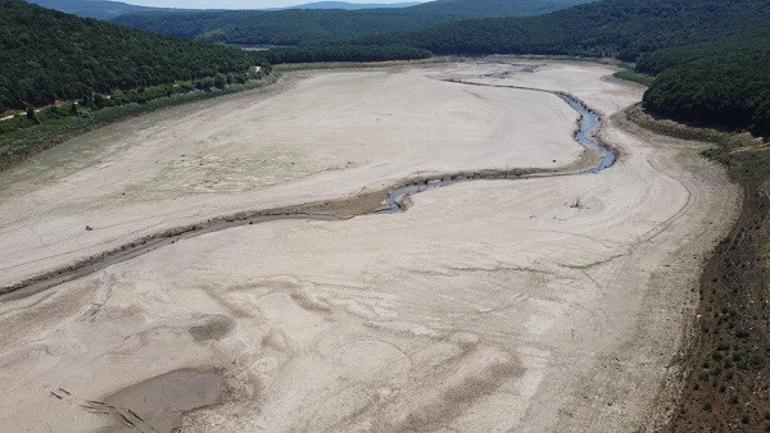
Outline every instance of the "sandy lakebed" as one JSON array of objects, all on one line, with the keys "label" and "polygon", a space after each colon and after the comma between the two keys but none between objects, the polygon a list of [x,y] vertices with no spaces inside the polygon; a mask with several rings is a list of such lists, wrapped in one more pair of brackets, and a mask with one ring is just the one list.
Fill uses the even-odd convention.
[{"label": "sandy lakebed", "polygon": [[[642,88],[610,79],[613,67],[599,64],[495,57],[481,60],[369,69],[292,72],[273,87],[157,112],[104,127],[51,149],[0,175],[0,286],[9,287],[140,239],[228,215],[312,205],[339,217],[334,219],[280,219],[240,225],[179,239],[41,291],[9,293],[0,299],[0,432],[250,432],[630,432],[650,429],[664,416],[669,382],[698,299],[696,289],[702,259],[729,229],[740,207],[740,189],[729,182],[723,169],[699,156],[702,145],[657,136],[627,124],[618,113],[641,99]],[[555,94],[502,86],[526,87],[573,94],[604,118],[600,138],[618,152],[619,159],[610,169],[568,176],[463,182],[411,196],[409,210],[401,213],[356,212],[381,205],[381,192],[405,179],[485,171],[569,173],[596,164],[598,158],[574,141],[577,113]]]}]

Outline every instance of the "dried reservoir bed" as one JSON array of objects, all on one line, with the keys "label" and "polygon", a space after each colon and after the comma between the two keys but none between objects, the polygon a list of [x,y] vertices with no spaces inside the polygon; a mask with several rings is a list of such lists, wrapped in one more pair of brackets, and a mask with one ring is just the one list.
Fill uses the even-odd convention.
[{"label": "dried reservoir bed", "polygon": [[311,205],[316,210],[352,202],[346,216],[357,215],[355,196],[381,203],[389,186],[450,173],[576,172],[597,163],[573,138],[578,115],[556,95],[510,87],[525,87],[572,94],[604,118],[601,138],[621,155],[616,164],[599,173],[458,183],[412,196],[409,212],[338,219],[274,220],[213,231],[180,240],[63,283],[0,301],[0,385],[0,430],[112,432],[256,432],[325,431],[344,432],[631,431],[658,423],[661,384],[677,372],[671,367],[697,303],[697,277],[702,258],[729,229],[739,206],[739,192],[721,168],[698,156],[699,145],[641,133],[622,125],[614,115],[640,99],[642,90],[607,79],[615,70],[603,65],[495,59],[360,71],[298,72],[272,88],[168,110],[102,128],[39,155],[0,176],[1,286],[7,286],[119,247],[130,240],[239,212]]}]

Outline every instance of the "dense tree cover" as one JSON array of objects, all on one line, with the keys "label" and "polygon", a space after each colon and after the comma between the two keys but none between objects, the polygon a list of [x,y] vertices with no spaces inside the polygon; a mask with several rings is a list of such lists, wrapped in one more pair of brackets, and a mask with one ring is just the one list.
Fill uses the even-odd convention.
[{"label": "dense tree cover", "polygon": [[296,45],[302,43],[315,43],[333,41],[342,41],[378,32],[400,32],[428,28],[437,24],[450,22],[465,18],[496,16],[522,16],[552,11],[593,0],[439,0],[435,2],[400,9],[330,10],[233,11],[160,12],[148,12],[119,16],[113,22],[134,28],[182,38],[197,38],[209,41],[242,44]]},{"label": "dense tree cover", "polygon": [[660,73],[644,97],[645,109],[661,115],[685,121],[718,125],[729,128],[748,129],[759,135],[770,136],[770,32],[758,35],[734,37],[712,43],[663,50],[643,56],[638,66],[640,70],[653,73]]},{"label": "dense tree cover", "polygon": [[545,14],[577,5],[590,2],[595,0],[472,0],[436,0],[415,6],[413,9],[424,13],[441,14],[447,14],[459,17],[475,18],[490,17],[521,16],[531,16]]},{"label": "dense tree cover", "polygon": [[272,67],[267,63],[261,69],[253,68],[243,73],[217,74],[211,77],[205,77],[199,79],[145,87],[141,87],[125,90],[117,89],[110,94],[87,94],[77,101],[70,101],[37,109],[28,105],[25,114],[18,114],[8,119],[0,120],[0,135],[38,125],[54,119],[63,119],[69,117],[89,117],[96,112],[108,107],[118,107],[126,105],[148,104],[162,98],[169,98],[175,95],[184,95],[196,93],[228,90],[251,83],[270,74]]},{"label": "dense tree cover", "polygon": [[747,128],[759,135],[770,136],[770,0],[605,0],[541,16],[518,18],[497,18],[461,21],[418,32],[378,35],[362,39],[368,43],[397,43],[425,48],[437,53],[466,54],[513,53],[522,54],[555,54],[616,57],[628,61],[638,61],[637,71],[658,76],[644,97],[645,108],[654,113],[681,120],[740,129]]},{"label": "dense tree cover", "polygon": [[214,76],[219,73],[246,72],[255,61],[252,54],[231,48],[188,41],[180,41],[124,28],[90,19],[85,19],[45,9],[17,0],[0,0],[0,112],[13,108],[24,108],[28,105],[46,105],[57,99],[76,99],[92,92],[111,93],[115,88],[125,89]]},{"label": "dense tree cover", "polygon": [[641,54],[663,48],[713,40],[740,32],[766,28],[770,22],[770,0],[605,0],[575,7],[540,16],[467,20],[437,26],[427,30],[397,34],[386,34],[364,38],[365,42],[409,45],[428,49],[435,53],[487,54],[492,53],[524,53],[608,56],[633,61]]},{"label": "dense tree cover", "polygon": [[342,44],[324,44],[322,45],[306,45],[291,47],[274,48],[267,51],[258,52],[257,56],[270,64],[302,63],[342,61],[351,62],[364,62],[398,60],[412,60],[430,58],[432,54],[427,50],[410,47],[398,46],[377,46]]},{"label": "dense tree cover", "polygon": [[770,22],[764,31],[753,31],[723,38],[713,41],[696,44],[665,48],[641,55],[636,63],[636,71],[651,75],[656,75],[671,67],[681,65],[697,59],[718,55],[722,53],[728,54],[762,54],[770,43]]}]

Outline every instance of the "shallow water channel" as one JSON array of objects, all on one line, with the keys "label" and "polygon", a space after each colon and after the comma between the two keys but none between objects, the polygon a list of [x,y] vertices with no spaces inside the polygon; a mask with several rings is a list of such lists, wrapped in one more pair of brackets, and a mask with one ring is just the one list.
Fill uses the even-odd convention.
[{"label": "shallow water channel", "polygon": [[[334,205],[327,211],[319,213],[307,210],[301,205],[285,208],[248,211],[233,215],[218,216],[199,223],[168,230],[135,240],[120,247],[80,261],[71,265],[45,273],[6,287],[0,287],[0,301],[18,299],[87,275],[109,266],[129,260],[183,239],[244,225],[250,225],[279,220],[332,220],[343,219],[334,213]],[[601,118],[584,103],[571,95],[561,92],[521,87],[453,81],[458,84],[507,88],[550,93],[562,99],[579,114],[578,126],[575,136],[577,142],[591,152],[598,152],[602,158],[595,166],[572,171],[541,170],[530,172],[495,170],[485,170],[480,172],[458,173],[422,179],[390,190],[384,200],[385,208],[378,206],[362,214],[385,213],[397,213],[405,211],[407,200],[410,196],[428,190],[463,182],[478,180],[527,179],[568,176],[581,174],[596,173],[612,166],[616,160],[616,153],[598,140],[597,135],[601,125]]]},{"label": "shallow water channel", "polygon": [[[601,159],[595,166],[573,172],[535,173],[516,176],[515,179],[553,177],[586,173],[595,173],[610,167],[616,162],[616,155],[614,151],[600,142],[597,137],[601,124],[601,119],[599,115],[587,107],[587,105],[578,99],[566,93],[510,86],[494,85],[456,81],[450,81],[460,84],[479,86],[506,87],[513,89],[544,92],[554,94],[563,100],[574,110],[579,114],[578,128],[575,134],[576,141],[588,150],[597,152],[601,155]],[[389,213],[398,213],[404,210],[405,202],[408,197],[421,192],[442,187],[461,182],[483,179],[494,179],[494,177],[486,176],[453,176],[432,179],[399,187],[389,192],[385,200]]]}]

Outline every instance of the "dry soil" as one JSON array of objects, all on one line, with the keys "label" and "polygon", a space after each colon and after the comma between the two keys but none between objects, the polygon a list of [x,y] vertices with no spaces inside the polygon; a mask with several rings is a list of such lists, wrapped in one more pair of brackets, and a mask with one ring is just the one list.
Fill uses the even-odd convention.
[{"label": "dry soil", "polygon": [[630,432],[654,427],[668,394],[665,387],[696,305],[700,261],[730,227],[740,205],[740,194],[721,168],[699,157],[700,146],[628,129],[612,116],[640,99],[643,89],[609,79],[613,67],[584,63],[494,58],[477,61],[372,70],[305,72],[293,74],[275,88],[172,109],[102,128],[37,156],[0,178],[0,285],[9,285],[158,231],[234,212],[355,196],[414,175],[494,168],[564,169],[590,161],[572,138],[577,115],[557,97],[546,93],[444,82],[449,79],[567,91],[604,115],[603,139],[622,155],[614,167],[599,173],[525,180],[474,181],[420,193],[405,213],[365,215],[338,221],[275,221],[231,228],[183,240],[34,295],[0,301],[0,431],[47,432],[300,432]]}]

